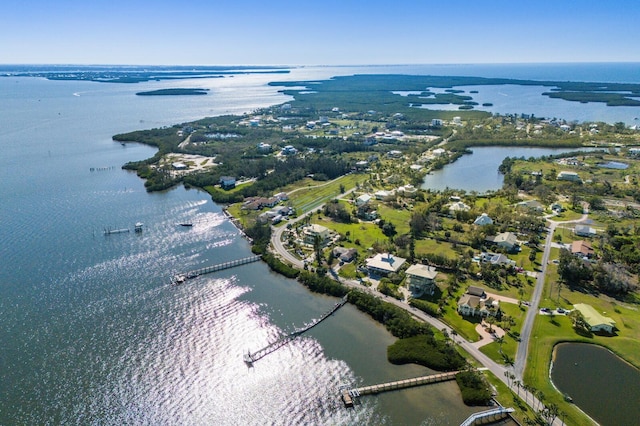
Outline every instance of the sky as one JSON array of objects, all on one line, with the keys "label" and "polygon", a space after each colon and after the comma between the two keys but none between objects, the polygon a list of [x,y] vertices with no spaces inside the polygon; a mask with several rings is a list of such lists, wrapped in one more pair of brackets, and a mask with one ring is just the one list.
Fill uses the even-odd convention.
[{"label": "sky", "polygon": [[0,64],[126,64],[149,65],[334,65],[588,62],[640,62],[640,0],[537,0],[438,0],[323,0],[186,0],[169,2],[162,0],[4,0],[0,12]]}]

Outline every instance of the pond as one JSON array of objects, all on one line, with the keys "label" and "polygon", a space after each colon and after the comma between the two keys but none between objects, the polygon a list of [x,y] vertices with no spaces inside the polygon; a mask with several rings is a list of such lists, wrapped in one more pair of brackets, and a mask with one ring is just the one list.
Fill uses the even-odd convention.
[{"label": "pond", "polygon": [[599,162],[598,167],[611,169],[615,169],[622,170],[626,169],[630,166],[629,165],[625,163],[614,161],[610,161],[605,163],[600,163]]},{"label": "pond", "polygon": [[421,187],[425,189],[437,190],[454,189],[483,193],[490,190],[498,190],[502,188],[504,177],[497,170],[505,157],[522,157],[526,158],[560,154],[564,152],[576,151],[572,148],[506,147],[499,147],[472,147],[473,154],[464,155],[454,162],[439,170],[434,171],[426,176]]},{"label": "pond", "polygon": [[552,382],[559,391],[571,397],[577,406],[603,426],[612,425],[636,425],[640,416],[640,371],[635,368],[605,348],[596,345],[583,343],[564,343],[556,345],[551,373]]}]

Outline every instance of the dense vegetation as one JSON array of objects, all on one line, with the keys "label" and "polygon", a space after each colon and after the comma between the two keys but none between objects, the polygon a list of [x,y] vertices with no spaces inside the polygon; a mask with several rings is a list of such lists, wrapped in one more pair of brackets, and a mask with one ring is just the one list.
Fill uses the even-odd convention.
[{"label": "dense vegetation", "polygon": [[388,347],[387,352],[388,360],[394,364],[400,364],[415,363],[433,369],[440,371],[451,371],[461,369],[465,364],[465,360],[448,341],[437,340],[433,334],[424,334],[398,340]]},{"label": "dense vegetation", "polygon": [[348,288],[328,277],[324,275],[319,275],[306,271],[302,271],[298,277],[298,281],[300,282],[310,290],[314,292],[325,294],[338,297],[343,297],[349,292]]},{"label": "dense vegetation", "polygon": [[488,405],[488,404],[492,397],[492,393],[488,384],[482,375],[475,371],[470,370],[468,371],[462,371],[456,375],[456,380],[461,391],[463,400],[468,405]]},{"label": "dense vegetation", "polygon": [[392,304],[384,301],[370,294],[356,290],[352,290],[349,294],[349,302],[353,304],[360,310],[368,314],[375,320],[384,325],[391,334],[397,337],[402,338],[410,337],[425,334],[433,334],[431,327],[414,319],[407,311]]}]

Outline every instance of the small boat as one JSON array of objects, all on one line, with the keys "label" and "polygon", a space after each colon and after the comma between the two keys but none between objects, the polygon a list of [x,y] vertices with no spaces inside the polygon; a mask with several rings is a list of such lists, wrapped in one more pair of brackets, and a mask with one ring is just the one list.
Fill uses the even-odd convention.
[{"label": "small boat", "polygon": [[143,223],[141,222],[137,222],[134,228],[135,232],[142,232],[143,227]]},{"label": "small boat", "polygon": [[192,227],[193,225],[193,223],[189,222],[182,222],[184,223],[179,223],[180,226],[187,227]]},{"label": "small boat", "polygon": [[173,277],[172,282],[173,285],[178,285],[182,284],[186,281],[186,277],[185,276],[181,274],[178,274]]}]

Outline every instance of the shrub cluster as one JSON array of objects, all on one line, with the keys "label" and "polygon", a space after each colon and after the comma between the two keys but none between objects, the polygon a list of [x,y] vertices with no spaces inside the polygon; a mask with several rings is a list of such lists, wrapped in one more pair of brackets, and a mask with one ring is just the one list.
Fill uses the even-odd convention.
[{"label": "shrub cluster", "polygon": [[388,347],[387,352],[388,360],[394,364],[400,364],[415,363],[433,369],[440,371],[448,371],[460,369],[465,365],[465,359],[456,351],[454,347],[441,340],[437,340],[431,333],[430,335],[420,335],[397,340],[396,342]]}]

